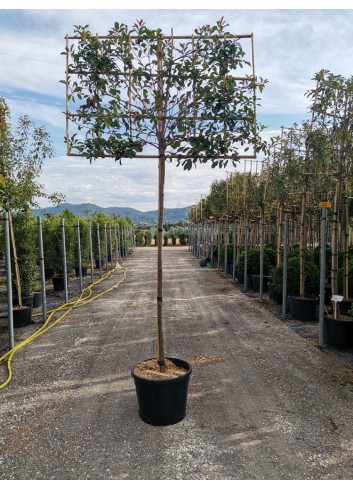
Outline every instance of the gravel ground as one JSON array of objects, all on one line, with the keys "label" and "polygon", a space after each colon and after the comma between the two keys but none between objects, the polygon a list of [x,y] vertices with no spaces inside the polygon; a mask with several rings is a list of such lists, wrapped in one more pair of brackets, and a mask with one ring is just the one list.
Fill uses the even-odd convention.
[{"label": "gravel ground", "polygon": [[[139,418],[135,389],[130,370],[135,364],[156,355],[155,322],[156,248],[138,248],[122,264],[128,268],[126,280],[110,292],[82,307],[71,311],[61,322],[16,353],[12,362],[13,379],[0,393],[1,432],[0,437],[0,478],[7,480],[182,480],[294,480],[353,479],[353,370],[352,353],[318,348],[318,328],[316,323],[308,324],[281,320],[276,307],[266,299],[261,305],[254,294],[245,294],[226,277],[215,270],[201,268],[198,260],[184,247],[164,248],[164,308],[166,355],[190,361],[193,370],[190,381],[186,418],[174,425],[157,427],[146,424]],[[96,288],[100,291],[111,288],[122,276],[122,271],[114,273]],[[36,324],[16,331],[16,339],[23,338],[40,326],[38,319]],[[0,366],[0,384],[7,378],[6,365]]]}]

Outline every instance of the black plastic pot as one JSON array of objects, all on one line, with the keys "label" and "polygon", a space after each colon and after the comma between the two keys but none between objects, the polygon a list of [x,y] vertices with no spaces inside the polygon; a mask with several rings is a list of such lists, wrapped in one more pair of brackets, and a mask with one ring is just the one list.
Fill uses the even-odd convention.
[{"label": "black plastic pot", "polygon": [[[252,275],[252,287],[254,291],[259,291],[260,289],[260,275]],[[263,292],[268,292],[268,282],[269,276],[263,276]]]},{"label": "black plastic pot", "polygon": [[20,308],[13,308],[13,323],[14,327],[23,327],[28,325],[32,323],[32,307],[30,306],[23,306]]},{"label": "black plastic pot", "polygon": [[[29,307],[33,307],[33,302],[34,298],[33,295],[29,295],[31,296],[22,296],[22,305],[25,306]],[[13,300],[13,304],[14,306],[18,306],[19,302],[18,301],[18,297],[16,296]]]},{"label": "black plastic pot", "polygon": [[[237,276],[238,284],[244,284],[244,275],[243,271],[239,271],[238,269]],[[252,277],[248,272],[247,277],[247,288],[252,288]]]},{"label": "black plastic pot", "polygon": [[210,263],[210,259],[207,257],[208,258],[204,258],[200,260],[200,265],[201,267],[205,267]]},{"label": "black plastic pot", "polygon": [[340,313],[345,314],[346,314],[351,310],[352,302],[351,300],[342,300],[339,304],[339,309]]},{"label": "black plastic pot", "polygon": [[268,286],[269,298],[273,300],[275,300],[276,296],[276,291],[275,284],[268,282]]},{"label": "black plastic pot", "polygon": [[136,375],[133,367],[131,371],[135,384],[140,416],[143,421],[152,425],[171,425],[179,422],[185,417],[188,386],[190,376],[192,371],[192,367],[188,362],[174,358],[169,358],[174,364],[187,369],[187,371],[184,375],[170,379],[155,380],[142,378]]},{"label": "black plastic pot", "polygon": [[33,296],[33,308],[36,308],[41,307],[42,303],[42,292],[35,292]]},{"label": "black plastic pot", "polygon": [[[105,259],[101,259],[101,265],[102,269],[106,264],[106,260]],[[99,268],[99,259],[95,259],[95,265],[98,270]]]},{"label": "black plastic pot", "polygon": [[316,312],[317,298],[305,298],[290,296],[289,298],[290,312],[291,316],[296,319],[303,321],[316,321]]},{"label": "black plastic pot", "polygon": [[52,281],[54,289],[54,291],[60,291],[65,289],[65,286],[64,277],[52,277]]},{"label": "black plastic pot", "polygon": [[[86,266],[81,266],[81,270],[82,276],[84,276],[88,273],[87,272],[88,267]],[[79,277],[79,267],[75,267],[75,273],[76,277]],[[99,263],[98,266],[99,268]]]},{"label": "black plastic pot", "polygon": [[336,348],[353,348],[353,319],[351,320],[333,319],[335,318],[324,317],[324,340],[325,344],[332,346]]},{"label": "black plastic pot", "polygon": [[53,268],[45,268],[45,279],[47,280],[52,278],[54,274],[54,272]]}]

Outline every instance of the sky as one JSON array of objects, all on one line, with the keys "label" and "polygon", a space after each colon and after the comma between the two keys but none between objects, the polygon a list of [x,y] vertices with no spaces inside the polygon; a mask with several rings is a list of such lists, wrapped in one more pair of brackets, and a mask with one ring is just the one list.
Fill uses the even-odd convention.
[{"label": "sky", "polygon": [[[65,142],[65,86],[59,81],[65,79],[65,57],[60,54],[65,49],[65,35],[73,35],[74,25],[89,25],[91,32],[105,35],[117,20],[130,26],[138,19],[144,19],[150,28],[160,28],[169,35],[172,28],[174,35],[190,35],[200,25],[213,24],[223,16],[229,25],[228,30],[235,34],[254,34],[256,76],[268,79],[258,110],[258,122],[267,126],[262,135],[266,139],[281,134],[281,127],[290,127],[307,119],[309,102],[304,93],[314,87],[313,77],[321,68],[346,77],[352,76],[353,44],[353,10],[344,8],[335,2],[336,10],[317,9],[308,2],[295,2],[295,8],[289,4],[287,9],[278,8],[275,2],[266,2],[268,9],[257,8],[256,2],[247,1],[247,9],[232,9],[236,2],[213,2],[217,9],[200,8],[208,2],[178,2],[179,8],[174,10],[160,9],[158,2],[149,1],[150,10],[142,9],[147,2],[134,2],[135,8],[130,10],[110,9],[110,2],[104,2],[106,9],[83,9],[87,2],[51,2],[52,9],[41,9],[41,2],[11,2],[12,9],[0,9],[0,96],[5,98],[11,112],[11,123],[14,128],[18,117],[25,114],[50,132],[55,148],[55,156],[45,161],[40,181],[48,194],[56,191],[64,194],[68,203],[91,203],[104,207],[131,207],[142,211],[157,210],[158,160],[142,159],[124,160],[122,165],[108,159],[92,162],[80,157],[67,156]],[[235,167],[212,169],[210,165],[202,165],[187,172],[173,163],[167,163],[165,189],[165,208],[175,208],[193,205],[208,194],[213,181],[225,178]],[[39,200],[39,206],[51,205],[46,201]],[[242,172],[244,162],[237,167]]]}]

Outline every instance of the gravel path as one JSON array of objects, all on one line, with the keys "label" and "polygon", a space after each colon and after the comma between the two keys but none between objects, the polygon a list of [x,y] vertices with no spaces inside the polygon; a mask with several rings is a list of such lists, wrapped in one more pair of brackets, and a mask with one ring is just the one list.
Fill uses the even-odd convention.
[{"label": "gravel path", "polygon": [[[267,302],[263,304],[245,294],[216,270],[200,268],[198,260],[185,247],[164,248],[164,307],[166,355],[190,361],[193,367],[190,383],[186,418],[176,425],[155,427],[142,422],[138,414],[135,389],[130,370],[137,362],[156,356],[156,304],[156,248],[139,248],[122,264],[128,268],[127,278],[119,287],[84,306],[71,311],[61,322],[17,353],[13,361],[13,380],[0,394],[0,478],[7,480],[21,479],[70,480],[102,479],[157,480],[194,479],[226,480],[281,479],[353,479],[353,371],[351,355],[344,356],[331,349],[318,349],[314,334],[306,338],[296,332],[292,324],[277,317]],[[101,291],[112,287],[122,276],[122,271],[114,273],[98,287]],[[3,364],[0,368],[0,384],[6,379],[6,369]]]}]

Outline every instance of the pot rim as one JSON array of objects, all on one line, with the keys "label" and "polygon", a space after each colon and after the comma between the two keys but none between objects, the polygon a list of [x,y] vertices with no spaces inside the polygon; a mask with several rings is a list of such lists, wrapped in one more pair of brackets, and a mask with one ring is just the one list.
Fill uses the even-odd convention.
[{"label": "pot rim", "polygon": [[183,381],[186,377],[190,376],[192,371],[192,367],[190,363],[185,360],[180,359],[173,357],[166,357],[166,359],[173,361],[175,360],[184,363],[188,366],[188,370],[183,375],[176,377],[165,379],[149,379],[141,377],[134,373],[134,368],[142,362],[157,359],[154,357],[142,361],[138,363],[131,368],[131,373],[133,378],[137,381],[153,384],[168,384]]}]

